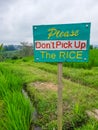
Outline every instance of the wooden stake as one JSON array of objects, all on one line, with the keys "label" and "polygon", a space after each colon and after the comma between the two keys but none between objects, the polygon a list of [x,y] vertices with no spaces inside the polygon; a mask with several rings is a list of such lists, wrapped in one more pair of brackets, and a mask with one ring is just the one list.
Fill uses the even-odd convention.
[{"label": "wooden stake", "polygon": [[62,130],[62,63],[58,63],[58,130]]}]

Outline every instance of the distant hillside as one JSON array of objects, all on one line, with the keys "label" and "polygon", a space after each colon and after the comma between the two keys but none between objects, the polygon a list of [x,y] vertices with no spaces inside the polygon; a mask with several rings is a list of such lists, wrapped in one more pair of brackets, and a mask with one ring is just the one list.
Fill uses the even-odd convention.
[{"label": "distant hillside", "polygon": [[23,47],[20,45],[4,45],[4,50],[7,51],[12,51],[19,50]]}]

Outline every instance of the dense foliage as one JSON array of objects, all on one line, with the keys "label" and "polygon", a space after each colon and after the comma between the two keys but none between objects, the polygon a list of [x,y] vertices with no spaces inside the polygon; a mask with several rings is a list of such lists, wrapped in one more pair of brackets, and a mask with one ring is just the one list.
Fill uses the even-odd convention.
[{"label": "dense foliage", "polygon": [[20,74],[14,74],[17,73],[12,71],[10,67],[5,67],[7,66],[0,65],[0,103],[2,103],[1,107],[0,108],[0,130],[28,130],[30,126],[31,109],[29,100],[25,98],[21,92],[22,92],[22,81],[18,75]]}]

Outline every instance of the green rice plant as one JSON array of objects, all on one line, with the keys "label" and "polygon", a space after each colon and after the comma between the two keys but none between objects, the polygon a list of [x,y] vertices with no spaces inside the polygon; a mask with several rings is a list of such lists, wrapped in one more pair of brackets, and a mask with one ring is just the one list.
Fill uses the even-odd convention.
[{"label": "green rice plant", "polygon": [[33,111],[30,104],[30,100],[25,98],[22,93],[22,86],[23,82],[19,75],[15,74],[15,72],[13,72],[13,70],[9,67],[10,68],[3,67],[5,66],[0,65],[0,99],[2,99],[4,103],[4,119],[3,117],[1,121],[0,119],[0,128],[2,128],[2,130],[29,130],[31,121],[31,112]]},{"label": "green rice plant", "polygon": [[82,126],[80,125],[85,124],[88,118],[83,107],[77,103],[75,104],[74,105],[72,112],[73,110],[73,116],[74,114],[72,121],[73,126],[74,128],[77,127]]},{"label": "green rice plant", "polygon": [[23,130],[29,130],[31,121],[31,111],[30,102],[27,98],[26,100],[25,97],[19,92],[12,92],[14,93],[9,92],[8,93],[4,98],[5,105],[6,109],[5,107],[5,112],[6,120],[5,120],[2,122],[4,126],[2,126],[6,129],[4,130],[20,130],[18,129]]},{"label": "green rice plant", "polygon": [[[91,69],[87,69],[79,68],[81,69],[76,68],[72,68],[66,67],[63,66],[63,77],[71,80],[75,82],[77,82],[84,85],[91,87],[97,88],[98,84],[98,79],[97,81],[98,77],[98,72],[97,67],[95,67]],[[48,72],[55,74],[57,74],[57,65],[55,65],[44,63],[35,63],[32,65],[37,68],[45,71]]]},{"label": "green rice plant", "polygon": [[88,120],[87,123],[86,123],[82,126],[78,128],[74,128],[74,130],[97,130],[98,128],[98,122],[94,119],[92,118]]},{"label": "green rice plant", "polygon": [[[31,98],[34,105],[35,106],[38,113],[38,118],[37,120],[33,122],[36,126],[42,126],[40,127],[44,130],[46,129],[53,130],[53,128],[57,128],[56,119],[57,117],[55,109],[56,111],[57,97],[57,96],[54,92],[50,91],[52,92],[48,91],[50,92],[47,91],[43,92],[44,91],[39,91],[33,87],[28,86],[27,88],[28,94],[29,92],[30,98]],[[46,94],[47,93],[47,96]]]},{"label": "green rice plant", "polygon": [[14,74],[13,74],[11,70],[7,71],[9,70],[4,68],[5,67],[0,66],[0,96],[3,98],[6,94],[9,89],[11,92],[17,91],[21,91],[22,87],[22,82],[19,77]]}]

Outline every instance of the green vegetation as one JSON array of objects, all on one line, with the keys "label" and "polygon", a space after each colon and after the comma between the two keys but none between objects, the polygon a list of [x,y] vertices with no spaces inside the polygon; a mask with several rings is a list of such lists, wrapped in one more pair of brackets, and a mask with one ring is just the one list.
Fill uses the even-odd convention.
[{"label": "green vegetation", "polygon": [[[25,58],[15,60],[15,59],[11,60],[7,60],[4,62],[0,63],[0,130],[28,130],[30,129],[31,119],[31,114],[35,106],[37,113],[37,117],[32,119],[32,123],[34,126],[38,126],[42,127],[42,130],[57,130],[57,74],[57,65],[55,64],[43,63],[34,63],[33,61],[33,57],[23,57]],[[97,49],[93,50],[92,48],[91,52],[92,56],[90,62],[91,67],[86,66],[85,65],[90,63],[88,63],[70,63],[75,65],[72,67],[68,64],[63,63],[63,130],[97,130],[98,128],[98,122],[93,118],[88,116],[86,112],[88,110],[98,109],[98,60],[97,62],[98,51]],[[25,98],[23,94],[22,93],[22,88],[24,87],[28,94],[34,107],[31,107],[29,99]],[[79,69],[80,64],[82,65]],[[82,66],[85,66],[85,67],[82,68]]]},{"label": "green vegetation", "polygon": [[[74,62],[70,63],[65,62],[63,65],[66,67],[70,67],[73,68],[71,67],[76,68],[91,69],[93,67],[94,67],[98,66],[98,57],[97,59],[98,55],[98,49],[90,49],[89,56],[89,62],[85,63],[80,62],[78,63],[75,62],[74,64]],[[57,63],[53,63],[51,64],[55,64]]]},{"label": "green vegetation", "polygon": [[30,126],[30,120],[31,112],[30,101],[23,96],[21,92],[22,90],[22,81],[19,76],[19,74],[15,74],[11,68],[9,67],[7,68],[6,66],[0,65],[0,130],[28,130]]},{"label": "green vegetation", "polygon": [[6,45],[0,44],[0,61],[4,61],[8,59],[13,59],[11,60],[20,59],[27,56],[32,56],[33,52],[33,48],[31,43],[25,42],[21,42],[20,45]]}]

